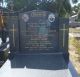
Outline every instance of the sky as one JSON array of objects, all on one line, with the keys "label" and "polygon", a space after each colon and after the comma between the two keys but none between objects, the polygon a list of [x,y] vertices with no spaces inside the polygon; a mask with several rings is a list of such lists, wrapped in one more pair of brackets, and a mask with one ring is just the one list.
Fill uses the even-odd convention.
[{"label": "sky", "polygon": [[70,0],[71,5],[73,8],[74,5],[78,5],[80,2],[80,0],[78,0],[78,3],[74,4],[73,5],[72,0]]}]

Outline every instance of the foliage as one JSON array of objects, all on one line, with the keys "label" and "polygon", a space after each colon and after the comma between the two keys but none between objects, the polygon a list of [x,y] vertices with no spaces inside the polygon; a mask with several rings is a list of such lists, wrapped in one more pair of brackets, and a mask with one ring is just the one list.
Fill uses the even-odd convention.
[{"label": "foliage", "polygon": [[76,12],[75,13],[71,13],[73,14],[71,15],[78,14],[78,19],[77,17],[76,21],[80,21],[80,2],[79,4],[74,6],[72,9],[72,11]]},{"label": "foliage", "polygon": [[[64,17],[70,14],[71,10],[71,6],[69,0],[56,0],[54,1],[52,0],[52,2],[49,2],[45,0],[46,1],[42,0],[44,1],[38,6],[36,5],[36,1],[39,1],[37,0],[13,0],[14,7],[14,11],[17,11],[22,9],[23,8],[24,8],[27,10],[31,9],[31,10],[39,8],[37,7],[47,10],[48,9],[52,11],[56,11],[60,13],[59,14],[60,16],[64,16]],[[10,1],[12,0],[6,0],[6,1],[8,4],[8,8],[10,8]],[[26,7],[27,8],[25,8],[25,7]]]},{"label": "foliage", "polygon": [[73,3],[77,3],[79,1],[77,0],[72,0]]},{"label": "foliage", "polygon": [[72,9],[72,11],[75,11],[73,12],[78,13],[79,8],[76,4]]},{"label": "foliage", "polygon": [[[65,16],[70,14],[71,10],[71,6],[69,0],[55,0],[57,1],[57,5],[59,9],[60,7],[59,12],[60,15],[58,16],[62,16],[65,17]],[[59,3],[59,1],[60,1],[60,2]]]}]

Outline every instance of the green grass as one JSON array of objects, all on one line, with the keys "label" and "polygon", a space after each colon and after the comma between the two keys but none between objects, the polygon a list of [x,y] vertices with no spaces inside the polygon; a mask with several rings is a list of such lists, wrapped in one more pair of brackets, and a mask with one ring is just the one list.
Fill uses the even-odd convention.
[{"label": "green grass", "polygon": [[[75,37],[69,39],[69,44],[74,46],[80,55],[80,39],[77,40]],[[69,33],[80,33],[80,29],[73,28],[69,28]]]},{"label": "green grass", "polygon": [[79,54],[80,54],[80,40],[78,40],[75,38],[70,38],[69,40],[69,44],[74,46]]},{"label": "green grass", "polygon": [[72,33],[80,33],[80,29],[73,28],[69,28],[69,32]]}]

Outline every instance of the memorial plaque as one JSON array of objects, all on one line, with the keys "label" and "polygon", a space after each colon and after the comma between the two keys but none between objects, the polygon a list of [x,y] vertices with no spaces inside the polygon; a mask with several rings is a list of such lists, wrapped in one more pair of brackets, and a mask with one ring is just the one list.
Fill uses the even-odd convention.
[{"label": "memorial plaque", "polygon": [[59,29],[58,24],[58,20],[57,16],[53,13],[47,11],[33,10],[34,11],[24,12],[26,13],[21,13],[19,14],[20,26],[20,52],[25,53],[42,53],[46,52],[48,53],[52,52],[56,52],[58,51],[59,43],[58,45],[59,41],[58,39],[59,37],[59,32],[58,27]]}]

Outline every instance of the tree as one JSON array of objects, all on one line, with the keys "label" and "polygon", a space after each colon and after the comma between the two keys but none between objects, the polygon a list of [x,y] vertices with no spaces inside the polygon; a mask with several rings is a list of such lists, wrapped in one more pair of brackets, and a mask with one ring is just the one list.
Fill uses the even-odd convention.
[{"label": "tree", "polygon": [[77,19],[80,23],[80,2],[78,5],[78,19]]},{"label": "tree", "polygon": [[[43,3],[41,3],[39,6],[40,8],[45,9],[47,8],[47,9],[50,9],[52,11],[56,10],[59,13],[59,16],[63,16],[66,17],[70,15],[71,12],[71,5],[70,5],[70,0],[50,0],[50,1],[49,0],[46,0],[46,1],[45,0],[42,0],[43,1]],[[37,8],[37,5],[35,4],[36,1],[38,1],[38,0],[6,0],[7,3],[8,3],[8,7],[10,9],[10,5],[11,4],[10,1],[13,1],[13,4],[14,4],[14,11],[22,10],[24,8],[25,9],[26,8],[26,10],[32,9],[32,10]],[[77,2],[77,0],[75,2]],[[51,3],[50,1],[52,1]],[[45,8],[45,7],[47,7]],[[40,1],[40,0],[39,0]],[[49,2],[48,1],[49,1]]]},{"label": "tree", "polygon": [[72,9],[72,15],[78,15],[78,19],[77,17],[76,21],[80,21],[80,2],[79,4],[74,6]]},{"label": "tree", "polygon": [[[63,1],[59,0],[62,1],[60,2],[57,0],[57,4],[58,2],[57,7],[59,4],[60,9],[59,12],[60,16],[64,16],[65,17],[70,15],[71,11],[71,6],[69,0],[61,0]],[[62,3],[62,4],[61,5],[61,3]]]},{"label": "tree", "polygon": [[75,13],[78,13],[79,7],[75,5],[73,8],[73,11],[75,11]]},{"label": "tree", "polygon": [[79,1],[77,0],[72,0],[73,3],[77,3]]}]

